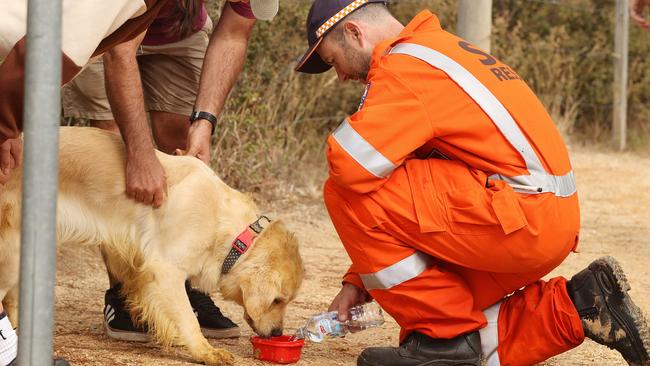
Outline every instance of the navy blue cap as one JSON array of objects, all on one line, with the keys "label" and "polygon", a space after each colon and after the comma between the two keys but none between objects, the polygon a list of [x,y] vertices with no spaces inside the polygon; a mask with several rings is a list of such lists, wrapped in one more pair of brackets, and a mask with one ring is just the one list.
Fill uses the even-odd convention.
[{"label": "navy blue cap", "polygon": [[314,74],[325,72],[332,67],[325,63],[315,50],[320,44],[328,32],[334,29],[335,25],[356,10],[369,3],[382,3],[386,4],[386,0],[315,0],[310,9],[307,19],[306,25],[309,48],[300,61],[295,71]]}]

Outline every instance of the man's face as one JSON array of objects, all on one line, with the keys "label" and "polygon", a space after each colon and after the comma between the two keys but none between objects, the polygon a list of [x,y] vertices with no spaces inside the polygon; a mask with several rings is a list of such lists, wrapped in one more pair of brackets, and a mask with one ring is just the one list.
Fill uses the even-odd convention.
[{"label": "man's face", "polygon": [[321,58],[328,64],[334,67],[340,81],[355,80],[365,84],[370,67],[371,59],[371,50],[363,47],[364,43],[351,39],[346,34],[341,40],[331,35],[327,35],[318,48],[317,51]]}]

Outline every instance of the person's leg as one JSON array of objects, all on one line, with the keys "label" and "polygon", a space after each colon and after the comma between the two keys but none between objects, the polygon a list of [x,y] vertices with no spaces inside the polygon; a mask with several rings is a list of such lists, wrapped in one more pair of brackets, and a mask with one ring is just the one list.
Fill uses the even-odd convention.
[{"label": "person's leg", "polygon": [[[359,356],[358,365],[394,365],[415,366],[427,361],[444,358],[451,364],[480,365],[480,342],[477,330],[485,326],[485,318],[481,310],[475,308],[471,292],[465,280],[460,276],[442,267],[440,262],[416,250],[405,242],[381,229],[372,219],[367,211],[357,210],[353,205],[356,201],[337,188],[333,182],[327,181],[324,190],[324,199],[334,225],[353,263],[345,280],[363,287],[402,328],[400,342],[402,349],[384,347],[367,349]],[[370,273],[381,273],[373,277]]]},{"label": "person's leg", "polygon": [[0,365],[8,365],[16,358],[17,352],[17,341],[18,341],[16,333],[7,316],[1,303],[0,305]]},{"label": "person's leg", "polygon": [[90,126],[93,127],[102,129],[111,132],[118,134],[120,134],[120,131],[118,126],[115,121],[115,120],[110,119],[112,120],[90,120],[88,121]]},{"label": "person's leg", "polygon": [[[560,217],[556,214],[527,214],[522,223],[518,206],[513,206],[507,191],[494,189],[487,193],[481,176],[474,182],[475,174],[455,163],[440,161],[431,162],[415,161],[395,171],[384,187],[370,196],[354,197],[336,191],[331,183],[326,186],[325,194],[330,214],[340,236],[353,260],[353,269],[360,273],[366,285],[371,284],[370,292],[392,316],[394,311],[398,320],[402,315],[417,325],[416,329],[403,328],[403,338],[411,329],[434,338],[448,338],[467,333],[476,328],[462,326],[469,319],[481,319],[475,315],[519,288],[534,283],[544,290],[540,302],[550,304],[528,314],[547,321],[558,318],[571,326],[564,331],[553,333],[551,328],[545,336],[553,338],[542,355],[559,353],[582,342],[576,309],[566,315],[557,312],[572,305],[560,280],[544,286],[536,281],[563,261],[575,244],[577,226],[575,217]],[[427,296],[432,288],[447,285],[438,278],[433,286],[430,271],[436,267],[442,272],[454,274],[464,283],[464,293],[456,292],[462,299],[452,296]],[[392,237],[414,253],[390,258],[377,252],[386,262],[373,267],[374,255],[370,254],[380,247],[378,237]],[[557,204],[552,196],[548,201],[555,209],[559,205],[568,212],[575,208],[570,200]],[[398,298],[406,293],[414,298],[415,307],[406,309],[398,305],[411,302]],[[408,262],[407,277],[399,273],[399,263]],[[470,303],[472,308],[459,313],[457,304]],[[396,286],[385,276],[387,272],[402,281]],[[501,342],[496,333],[484,341]],[[437,313],[454,315],[445,318],[432,316]],[[496,314],[486,311],[490,315],[496,322]],[[548,208],[541,205],[536,209],[543,211]],[[546,217],[546,220],[537,220],[536,216]],[[555,228],[551,232],[544,225]],[[357,213],[363,219],[355,218]]]},{"label": "person's leg", "polygon": [[474,297],[475,305],[482,310],[489,324],[480,330],[483,353],[488,365],[526,365],[536,363],[575,347],[582,343],[584,336],[579,315],[567,291],[566,279],[559,277],[546,281],[538,280],[549,272],[546,268],[536,272],[514,274],[510,273],[496,273],[477,271],[458,266],[447,265],[447,268],[465,279]]},{"label": "person's leg", "polygon": [[187,136],[189,128],[189,117],[194,107],[204,57],[213,23],[208,19],[202,30],[181,41],[169,44],[157,46],[149,46],[143,45],[141,49],[142,55],[138,56],[147,109],[150,113],[153,136],[159,149],[164,152],[172,154],[178,149],[185,150]]},{"label": "person's leg", "polygon": [[[85,119],[89,121],[90,126],[110,131],[116,133],[120,132],[114,120],[104,85],[104,72],[103,63],[101,58],[87,66],[77,77],[62,88],[62,99],[63,113],[65,117]],[[126,309],[124,297],[120,293],[120,283],[111,272],[107,260],[107,256],[104,248],[100,246],[102,257],[106,266],[109,283],[109,289],[105,292],[104,319],[104,324],[107,334],[111,338],[121,340],[147,342],[149,338],[146,328],[135,325]]]},{"label": "person's leg", "polygon": [[168,154],[174,154],[175,150],[178,149],[185,150],[186,146],[187,136],[189,128],[189,115],[178,114],[160,111],[150,111],[152,131],[155,140],[159,150]]},{"label": "person's leg", "polygon": [[[189,123],[189,116],[192,112],[197,93],[201,69],[212,25],[209,17],[202,30],[181,41],[161,46],[142,46],[138,58],[147,109],[150,113],[153,135],[159,150],[171,154],[177,149],[185,150]],[[186,289],[190,302],[196,313],[204,335],[209,338],[224,338],[237,337],[241,334],[239,327],[222,313],[212,300],[209,295],[192,288],[187,281]]]},{"label": "person's leg", "polygon": [[620,352],[630,365],[650,365],[650,330],[641,311],[627,293],[630,287],[619,264],[610,256],[593,261],[586,269],[573,276],[569,281],[561,277],[554,278],[548,281],[538,281],[527,286],[484,311],[489,325],[480,331],[483,349],[488,365],[528,365],[537,363],[581,344],[585,337]]},{"label": "person's leg", "polygon": [[85,119],[89,121],[91,126],[106,129],[114,132],[118,132],[117,126],[114,121],[104,84],[104,71],[102,59],[100,58],[89,65],[74,79],[62,87],[62,98],[63,116],[67,118],[72,118]]},{"label": "person's leg", "polygon": [[102,59],[100,58],[90,64],[74,79],[62,87],[62,99],[63,117],[82,119],[88,120],[90,126],[102,129],[119,134],[119,129],[113,118],[110,105],[106,93],[104,85],[104,71]]},{"label": "person's leg", "polygon": [[584,335],[579,315],[567,292],[565,278],[559,277],[547,281],[538,281],[528,285],[484,311],[488,320],[488,326],[481,330],[481,337],[484,354],[489,366],[498,365],[528,365],[535,364],[580,345],[584,339]]}]

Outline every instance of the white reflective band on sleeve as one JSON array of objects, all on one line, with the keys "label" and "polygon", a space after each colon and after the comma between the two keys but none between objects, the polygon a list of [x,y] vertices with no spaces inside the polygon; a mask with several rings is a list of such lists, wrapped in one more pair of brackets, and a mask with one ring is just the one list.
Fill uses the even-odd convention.
[{"label": "white reflective band on sleeve", "polygon": [[[532,187],[541,187],[543,191],[537,193],[552,192],[559,196],[569,196],[575,193],[575,183],[572,172],[562,177],[549,175],[545,170],[539,159],[519,127],[502,103],[473,75],[461,65],[449,57],[437,51],[424,46],[408,43],[397,44],[391,51],[391,54],[403,54],[417,58],[444,72],[469,95],[490,118],[502,134],[520,154],[526,163],[530,176],[521,176],[505,180],[510,183],[516,182],[522,185],[528,185]],[[529,190],[524,193],[534,193]],[[525,179],[528,183],[521,183]]]},{"label": "white reflective band on sleeve", "polygon": [[431,260],[429,256],[421,252],[415,252],[415,253],[388,267],[374,273],[364,274],[359,274],[366,290],[389,289],[402,283],[412,279],[420,275],[423,271],[429,267]]},{"label": "white reflective band on sleeve", "polygon": [[389,175],[395,169],[395,165],[388,159],[378,151],[369,143],[356,131],[352,127],[346,118],[337,129],[333,132],[332,136],[345,151],[366,170],[378,178],[383,178]]},{"label": "white reflective band on sleeve", "polygon": [[488,366],[500,366],[500,359],[497,351],[499,343],[498,336],[498,317],[502,301],[498,303],[483,311],[487,321],[487,326],[479,330],[481,341],[481,345],[484,357]]}]

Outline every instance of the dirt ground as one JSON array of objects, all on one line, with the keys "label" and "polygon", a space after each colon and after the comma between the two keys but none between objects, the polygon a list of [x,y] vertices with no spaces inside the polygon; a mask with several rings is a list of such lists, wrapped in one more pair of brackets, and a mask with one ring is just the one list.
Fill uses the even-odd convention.
[{"label": "dirt ground", "polygon": [[[621,262],[632,285],[631,295],[646,314],[650,314],[650,267],[648,263],[650,256],[650,158],[627,154],[602,153],[582,149],[571,153],[578,183],[582,215],[581,253],[572,255],[549,276],[571,276],[597,257],[608,254],[613,255]],[[102,326],[103,295],[108,282],[97,249],[65,246],[59,249],[56,295],[55,353],[71,361],[71,365],[185,365],[191,362],[186,353],[177,348],[165,352],[155,345],[118,342],[106,338]],[[307,274],[300,296],[289,308],[285,332],[290,332],[300,325],[308,315],[324,311],[339,288],[340,279],[350,261],[343,249],[322,205],[313,193],[314,197],[278,204],[273,216],[281,216],[296,233],[301,242],[301,251],[306,264]],[[320,344],[306,345],[299,365],[354,365],[356,356],[365,347],[383,345],[397,345],[398,326],[391,318],[383,327]],[[586,340],[582,346],[548,361],[543,365],[626,365],[617,353]],[[249,338],[252,332],[242,319],[242,312],[235,304],[225,303],[215,294],[218,304],[226,314],[242,326],[242,337],[234,340],[210,341],[213,345],[230,350],[236,357],[236,365],[264,365],[253,359]]]}]

